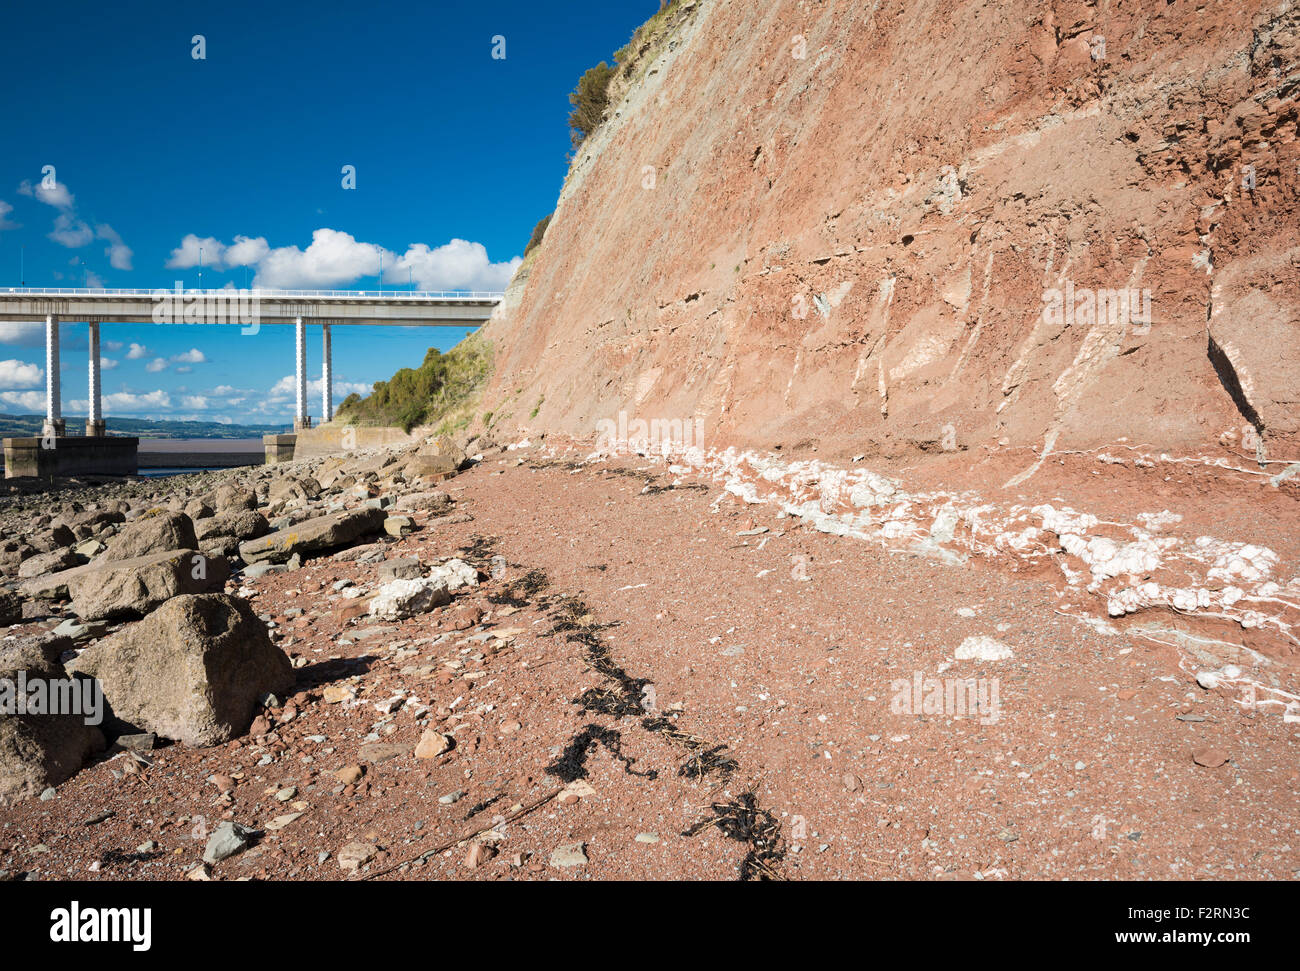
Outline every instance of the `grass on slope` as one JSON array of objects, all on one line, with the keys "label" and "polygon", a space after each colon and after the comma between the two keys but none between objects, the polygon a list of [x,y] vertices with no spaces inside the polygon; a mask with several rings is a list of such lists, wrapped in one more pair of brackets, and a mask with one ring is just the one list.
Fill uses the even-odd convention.
[{"label": "grass on slope", "polygon": [[469,424],[478,393],[491,371],[491,347],[479,334],[471,334],[444,355],[431,347],[419,368],[398,370],[389,380],[376,382],[372,393],[364,398],[354,392],[341,403],[336,420],[348,424],[377,424],[398,426],[409,432],[414,426],[438,424],[439,434],[457,430]]}]

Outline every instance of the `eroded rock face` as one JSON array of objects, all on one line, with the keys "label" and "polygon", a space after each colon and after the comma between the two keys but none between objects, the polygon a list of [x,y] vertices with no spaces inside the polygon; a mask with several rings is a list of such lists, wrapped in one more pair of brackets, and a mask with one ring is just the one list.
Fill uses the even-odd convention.
[{"label": "eroded rock face", "polygon": [[243,735],[254,718],[259,698],[266,693],[284,693],[293,687],[294,676],[288,657],[271,643],[264,626],[244,600],[224,594],[178,595],[149,616],[90,648],[74,662],[73,669],[99,679],[115,717],[138,728],[194,746],[213,746]]},{"label": "eroded rock face", "polygon": [[[37,795],[48,787],[58,785],[79,771],[89,756],[104,747],[104,738],[98,726],[87,724],[84,714],[68,712],[60,714],[6,714],[0,711],[0,798],[21,799]],[[67,638],[45,635],[26,638],[0,650],[0,692],[5,682],[16,685],[21,671],[27,680],[44,679],[62,682],[70,677],[58,657],[73,645]]]},{"label": "eroded rock face", "polygon": [[192,549],[158,552],[130,559],[95,563],[56,576],[64,577],[74,612],[84,620],[103,620],[144,615],[175,596],[220,590],[229,574],[229,568],[223,559],[209,557]]},{"label": "eroded rock face", "polygon": [[124,527],[102,555],[104,561],[124,561],[168,551],[193,550],[198,546],[193,523],[189,516],[180,512],[160,511],[145,515]]},{"label": "eroded rock face", "polygon": [[387,515],[380,509],[358,509],[307,520],[241,544],[240,555],[249,564],[264,562],[283,563],[295,554],[306,556],[335,549],[381,529]]},{"label": "eroded rock face", "polygon": [[[1114,9],[1030,2],[867,5],[862,16],[809,18],[802,0],[716,0],[667,12],[671,42],[616,78],[608,121],[581,145],[542,245],[531,253],[483,335],[494,344],[494,377],[481,405],[517,425],[595,437],[598,421],[667,422],[658,438],[677,438],[698,419],[705,446],[820,443],[821,453],[958,449],[1005,437],[1013,444],[1090,449],[1126,437],[1159,451],[1215,446],[1223,429],[1247,423],[1207,354],[1206,322],[1238,372],[1270,455],[1289,459],[1300,445],[1295,352],[1300,345],[1299,139],[1286,77],[1300,56],[1300,10],[1268,0],[1243,0],[1213,17],[1191,4]],[[1150,321],[1134,301],[1129,321],[1111,319],[1116,295],[1149,292]],[[661,189],[634,192],[650,159]],[[1074,313],[1044,314],[1069,291]],[[1181,94],[1155,99],[1146,93],[1164,85]],[[942,84],[898,84],[925,75]]]}]

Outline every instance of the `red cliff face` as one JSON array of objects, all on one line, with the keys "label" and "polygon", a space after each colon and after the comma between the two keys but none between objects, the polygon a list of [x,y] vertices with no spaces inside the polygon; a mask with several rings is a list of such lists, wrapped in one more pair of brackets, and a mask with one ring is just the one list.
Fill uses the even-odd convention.
[{"label": "red cliff face", "polygon": [[1170,450],[1260,439],[1269,457],[1300,458],[1300,149],[1296,141],[1300,70],[1300,6],[1283,2],[1093,4],[1084,2],[700,0],[681,4],[670,38],[644,57],[605,124],[581,147],[544,240],[486,333],[496,347],[496,371],[486,402],[509,426],[593,436],[601,419],[698,419],[708,445],[791,446],[817,441],[826,455],[972,445],[998,438],[1060,450],[1127,439]]}]

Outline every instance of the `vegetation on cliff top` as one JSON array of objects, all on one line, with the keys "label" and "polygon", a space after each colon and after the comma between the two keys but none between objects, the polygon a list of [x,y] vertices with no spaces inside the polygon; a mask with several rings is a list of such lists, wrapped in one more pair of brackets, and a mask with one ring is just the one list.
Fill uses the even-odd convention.
[{"label": "vegetation on cliff top", "polygon": [[339,407],[336,420],[346,424],[368,423],[399,426],[408,432],[417,425],[437,425],[440,433],[457,430],[469,423],[477,396],[491,369],[491,346],[475,332],[444,354],[430,347],[420,368],[398,370],[389,380],[375,382],[373,393],[363,398],[355,393],[348,396]]},{"label": "vegetation on cliff top", "polygon": [[575,90],[568,96],[573,108],[569,118],[572,144],[575,149],[598,128],[611,101],[611,84],[620,73],[626,79],[630,79],[646,51],[656,48],[669,25],[669,15],[680,6],[680,0],[660,0],[659,10],[648,21],[637,28],[629,42],[614,54],[614,67],[602,61],[582,75]]}]

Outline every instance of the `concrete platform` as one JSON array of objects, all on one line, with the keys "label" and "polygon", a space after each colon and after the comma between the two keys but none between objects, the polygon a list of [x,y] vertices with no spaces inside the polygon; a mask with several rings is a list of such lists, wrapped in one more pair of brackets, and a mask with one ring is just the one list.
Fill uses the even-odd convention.
[{"label": "concrete platform", "polygon": [[295,445],[298,436],[294,434],[269,434],[263,436],[265,455],[265,464],[269,465],[292,461],[294,457]]},{"label": "concrete platform", "polygon": [[[5,478],[29,477],[46,478],[86,475],[130,476],[138,473],[137,454],[139,439],[135,437],[112,437],[60,436],[52,439],[38,438],[4,438]],[[54,447],[43,447],[52,441]]]}]

